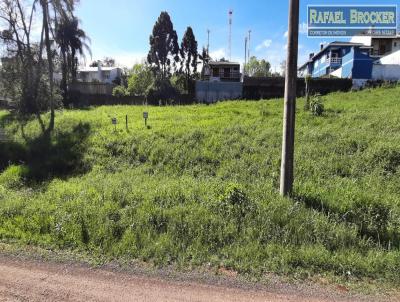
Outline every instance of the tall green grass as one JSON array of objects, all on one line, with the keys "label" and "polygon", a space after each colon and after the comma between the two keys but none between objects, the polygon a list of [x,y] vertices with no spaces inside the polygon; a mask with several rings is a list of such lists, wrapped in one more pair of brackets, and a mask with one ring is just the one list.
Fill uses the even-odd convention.
[{"label": "tall green grass", "polygon": [[[303,99],[297,104],[295,190],[293,199],[283,199],[278,195],[282,120],[282,100],[226,102],[208,106],[155,107],[106,106],[84,110],[65,110],[57,113],[57,127],[51,138],[42,137],[38,122],[34,118],[21,125],[7,111],[0,112],[0,120],[14,141],[0,144],[0,240],[61,249],[73,249],[113,258],[136,258],[160,264],[199,265],[206,263],[228,267],[243,273],[332,273],[341,276],[367,277],[395,282],[400,280],[400,87],[329,94],[324,101],[325,113],[320,118],[303,111]],[[149,111],[148,127],[143,126],[142,111]],[[112,116],[118,119],[117,130],[111,123]],[[127,130],[124,122],[127,114],[129,123]]]}]

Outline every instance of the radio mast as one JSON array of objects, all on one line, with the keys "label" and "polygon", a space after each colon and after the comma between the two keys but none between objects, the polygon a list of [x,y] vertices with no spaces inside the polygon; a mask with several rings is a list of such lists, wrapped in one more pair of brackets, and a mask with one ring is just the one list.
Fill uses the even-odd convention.
[{"label": "radio mast", "polygon": [[251,32],[253,31],[249,30],[248,33],[248,61],[250,61],[250,48],[251,36]]},{"label": "radio mast", "polygon": [[232,57],[231,49],[232,37],[232,25],[233,11],[231,8],[229,11],[229,32],[228,43],[229,57],[229,61],[231,61]]}]

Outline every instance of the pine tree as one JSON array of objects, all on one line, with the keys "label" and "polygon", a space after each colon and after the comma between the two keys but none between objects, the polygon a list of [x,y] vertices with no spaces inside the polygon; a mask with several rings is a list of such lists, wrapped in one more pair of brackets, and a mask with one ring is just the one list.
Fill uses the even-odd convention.
[{"label": "pine tree", "polygon": [[173,27],[169,14],[166,12],[161,12],[161,13],[153,28],[152,34],[150,37],[150,50],[147,58],[148,62],[156,72],[160,75],[162,80],[163,80],[169,77],[171,73],[171,67],[176,65],[179,61],[179,50],[178,39],[177,34]]},{"label": "pine tree", "polygon": [[180,51],[182,60],[181,63],[181,69],[185,73],[186,79],[186,89],[188,89],[190,79],[191,79],[193,74],[197,73],[197,68],[198,52],[197,47],[198,45],[193,32],[192,28],[189,26],[186,31],[182,39]]}]

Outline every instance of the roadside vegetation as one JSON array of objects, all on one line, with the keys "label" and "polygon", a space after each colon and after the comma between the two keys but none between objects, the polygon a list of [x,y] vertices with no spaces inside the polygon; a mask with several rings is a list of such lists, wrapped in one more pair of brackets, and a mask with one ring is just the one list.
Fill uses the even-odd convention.
[{"label": "roadside vegetation", "polygon": [[[283,199],[278,195],[281,140],[282,100],[224,102],[209,106],[203,105],[168,107],[105,106],[83,110],[64,110],[57,113],[58,122],[51,135],[43,135],[36,117],[20,124],[10,112],[0,111],[0,120],[10,140],[0,143],[0,239],[4,242],[33,245],[51,249],[71,250],[109,258],[139,259],[160,265],[175,264],[184,266],[210,264],[216,267],[222,266],[242,273],[261,274],[269,272],[301,276],[326,273],[345,278],[372,278],[396,283],[400,281],[400,117],[399,112],[400,86],[347,93],[335,93],[319,99],[325,108],[319,117],[303,109],[305,101],[301,100],[298,105],[296,140],[296,172],[295,193],[292,199]],[[143,126],[142,111],[149,111],[148,127]],[[110,120],[114,116],[118,120],[116,131]],[[51,116],[47,114],[41,117],[46,122]],[[128,114],[128,129],[124,124]]]}]

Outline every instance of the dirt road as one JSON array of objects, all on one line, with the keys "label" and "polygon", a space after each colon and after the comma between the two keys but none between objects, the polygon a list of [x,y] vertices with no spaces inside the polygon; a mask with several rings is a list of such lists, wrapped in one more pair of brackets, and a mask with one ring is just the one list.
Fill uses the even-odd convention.
[{"label": "dirt road", "polygon": [[295,292],[287,293],[281,293],[267,290],[253,289],[246,289],[234,287],[195,283],[160,279],[101,269],[93,269],[77,265],[47,263],[14,259],[0,256],[0,301],[143,301],[147,302],[158,301],[205,301],[209,302],[232,301],[273,301],[277,302],[302,301],[312,302],[323,301],[355,301],[354,297],[343,297],[328,295],[321,297],[321,293],[317,294],[308,294]]}]

